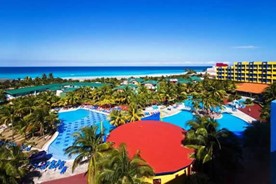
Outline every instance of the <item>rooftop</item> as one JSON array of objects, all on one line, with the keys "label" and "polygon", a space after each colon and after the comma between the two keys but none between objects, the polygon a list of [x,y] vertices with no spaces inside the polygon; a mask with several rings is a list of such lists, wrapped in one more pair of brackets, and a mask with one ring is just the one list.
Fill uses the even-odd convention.
[{"label": "rooftop", "polygon": [[61,88],[62,85],[60,84],[49,84],[47,85],[43,85],[27,87],[16,89],[6,90],[6,93],[12,95],[23,95],[32,93],[36,91],[38,92],[48,90],[50,90],[54,88]]},{"label": "rooftop", "polygon": [[157,85],[158,82],[155,80],[146,80],[148,81],[144,81],[143,84],[148,84]]},{"label": "rooftop", "polygon": [[245,92],[249,93],[260,94],[264,92],[267,87],[269,87],[269,85],[267,84],[251,83],[238,83],[236,84],[237,88],[236,90],[240,92]]},{"label": "rooftop", "polygon": [[153,168],[156,174],[174,173],[175,172],[190,165],[192,163],[193,159],[190,158],[190,154],[192,154],[194,150],[184,147],[181,143],[185,137],[183,129],[177,126],[168,123],[157,121],[147,120],[139,121],[126,124],[116,128],[110,134],[107,141],[114,142],[115,146],[119,146],[121,143],[125,143],[130,156],[133,156],[139,149],[140,151],[141,157],[147,161],[149,165]]},{"label": "rooftop", "polygon": [[104,85],[105,84],[100,83],[86,82],[68,82],[64,83],[58,83],[43,85],[27,87],[20,88],[18,89],[14,89],[6,90],[6,93],[12,95],[25,95],[36,92],[40,92],[44,91],[49,90],[53,91],[61,89],[65,86],[68,85],[78,87],[85,87],[83,86],[92,87],[100,87]]}]

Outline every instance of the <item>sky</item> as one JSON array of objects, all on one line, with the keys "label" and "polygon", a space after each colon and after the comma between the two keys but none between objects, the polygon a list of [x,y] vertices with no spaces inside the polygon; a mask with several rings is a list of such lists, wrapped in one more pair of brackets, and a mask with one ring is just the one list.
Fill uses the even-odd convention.
[{"label": "sky", "polygon": [[189,65],[210,65],[216,62],[251,61],[276,61],[276,2],[264,0],[241,1],[237,0],[158,0],[71,0],[0,0],[0,66],[114,66],[127,65],[134,66],[161,65],[180,66]]}]

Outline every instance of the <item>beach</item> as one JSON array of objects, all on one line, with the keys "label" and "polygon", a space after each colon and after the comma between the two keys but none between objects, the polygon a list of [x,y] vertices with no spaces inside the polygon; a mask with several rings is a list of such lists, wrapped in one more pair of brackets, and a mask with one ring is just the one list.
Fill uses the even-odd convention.
[{"label": "beach", "polygon": [[[174,74],[176,73],[164,74],[153,74],[137,75],[127,75],[121,76],[123,75],[115,76],[107,76],[103,78],[115,78],[120,79],[133,77],[137,78],[144,77],[158,77],[165,76],[163,77],[174,76],[180,76],[185,74],[188,72],[182,72],[184,73]],[[95,79],[98,78],[102,78],[102,76],[86,76],[84,77],[61,77],[64,79],[81,80],[80,81]],[[207,72],[197,72],[197,74],[204,74]]]},{"label": "beach", "polygon": [[184,74],[188,71],[192,70],[196,72],[203,72],[207,70],[208,66],[180,66],[158,67],[159,66],[151,67],[110,67],[105,67],[0,67],[0,79],[23,79],[27,77],[27,76],[33,79],[37,77],[42,77],[42,74],[47,74],[45,75],[53,74],[53,76],[65,79],[76,79],[83,80],[87,79],[104,78],[102,77],[109,78],[115,77],[118,78],[125,78],[133,76],[134,77],[155,76],[180,75]]}]

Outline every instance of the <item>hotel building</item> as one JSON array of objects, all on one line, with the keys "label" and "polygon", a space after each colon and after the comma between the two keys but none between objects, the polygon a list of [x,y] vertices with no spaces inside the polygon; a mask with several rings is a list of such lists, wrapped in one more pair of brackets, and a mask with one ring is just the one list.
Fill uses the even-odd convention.
[{"label": "hotel building", "polygon": [[274,82],[276,82],[276,61],[265,62],[261,62],[257,61],[255,62],[234,62],[234,65],[230,66],[226,65],[228,64],[218,63],[216,65],[216,78],[219,80],[231,80],[241,82],[262,83],[270,84]]}]

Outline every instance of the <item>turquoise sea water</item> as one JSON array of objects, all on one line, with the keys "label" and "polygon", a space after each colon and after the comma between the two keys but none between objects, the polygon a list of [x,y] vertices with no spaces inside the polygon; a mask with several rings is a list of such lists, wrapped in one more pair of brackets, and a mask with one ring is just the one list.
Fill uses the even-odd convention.
[{"label": "turquoise sea water", "polygon": [[156,66],[144,67],[130,67],[125,66],[121,67],[0,67],[0,79],[14,79],[23,78],[27,76],[34,78],[39,77],[44,73],[46,74],[53,73],[55,77],[67,78],[72,77],[105,77],[120,76],[142,75],[165,74],[179,74],[184,73],[187,69],[191,69],[200,72],[206,71],[209,66],[164,66],[160,67]]}]

